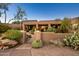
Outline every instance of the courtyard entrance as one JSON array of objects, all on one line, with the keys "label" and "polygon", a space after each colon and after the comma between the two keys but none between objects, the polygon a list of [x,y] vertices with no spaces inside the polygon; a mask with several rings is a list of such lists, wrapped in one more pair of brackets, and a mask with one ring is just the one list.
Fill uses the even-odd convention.
[{"label": "courtyard entrance", "polygon": [[48,25],[46,24],[47,25],[41,24],[43,25],[38,25],[38,29],[42,32],[46,31],[48,29]]},{"label": "courtyard entrance", "polygon": [[28,31],[35,30],[36,26],[37,25],[25,25],[25,31],[30,32]]}]

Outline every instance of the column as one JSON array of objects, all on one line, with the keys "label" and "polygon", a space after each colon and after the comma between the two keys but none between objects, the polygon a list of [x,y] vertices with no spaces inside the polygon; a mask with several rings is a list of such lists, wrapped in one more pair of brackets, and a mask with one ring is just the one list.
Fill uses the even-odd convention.
[{"label": "column", "polygon": [[41,34],[41,32],[39,31],[35,31],[34,36],[36,41],[37,40],[41,40],[42,39]]},{"label": "column", "polygon": [[21,25],[23,26],[23,30],[25,31],[25,24]]},{"label": "column", "polygon": [[20,43],[23,43],[21,44],[25,43],[27,35],[26,36],[26,31],[21,31],[22,33],[22,37],[20,41]]},{"label": "column", "polygon": [[36,29],[38,29],[38,24],[36,24]]},{"label": "column", "polygon": [[52,27],[51,26],[51,24],[48,24],[48,28]]}]

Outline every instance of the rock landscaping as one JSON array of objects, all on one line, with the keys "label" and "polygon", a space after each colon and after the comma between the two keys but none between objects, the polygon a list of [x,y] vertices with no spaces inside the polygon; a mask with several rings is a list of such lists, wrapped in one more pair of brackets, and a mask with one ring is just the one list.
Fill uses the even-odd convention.
[{"label": "rock landscaping", "polygon": [[0,49],[8,49],[8,48],[16,46],[18,43],[17,41],[8,39],[0,39]]},{"label": "rock landscaping", "polygon": [[0,37],[0,49],[4,49],[2,50],[7,49],[8,49],[15,46],[19,44],[19,41],[18,40],[20,39],[21,35],[20,31],[16,30],[8,30],[7,32],[3,33]]}]

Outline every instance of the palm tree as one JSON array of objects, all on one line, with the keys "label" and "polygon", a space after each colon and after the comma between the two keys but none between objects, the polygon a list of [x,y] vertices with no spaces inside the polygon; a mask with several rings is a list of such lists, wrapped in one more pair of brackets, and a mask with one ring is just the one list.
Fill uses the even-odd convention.
[{"label": "palm tree", "polygon": [[[1,10],[0,12],[0,18],[2,15]],[[0,22],[1,24],[1,19]]]},{"label": "palm tree", "polygon": [[5,22],[6,24],[6,20],[7,16],[6,11],[8,11],[8,7],[9,3],[0,3],[0,9],[4,10],[4,12],[3,12],[5,15]]}]

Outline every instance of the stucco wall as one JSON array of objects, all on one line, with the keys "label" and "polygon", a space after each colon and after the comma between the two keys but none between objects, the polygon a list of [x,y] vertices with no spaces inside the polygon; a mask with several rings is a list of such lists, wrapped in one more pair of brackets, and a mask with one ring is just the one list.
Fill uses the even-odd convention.
[{"label": "stucco wall", "polygon": [[21,25],[19,24],[6,24],[13,29],[21,29]]},{"label": "stucco wall", "polygon": [[64,39],[65,35],[68,35],[68,33],[59,33],[47,32],[42,32],[41,35],[43,41],[47,41],[54,40],[60,40]]},{"label": "stucco wall", "polygon": [[[41,39],[46,42],[49,42],[51,40],[60,40],[65,39],[63,38],[67,35],[69,35],[69,33],[60,33],[48,32],[42,32],[37,34],[40,34]],[[40,38],[36,36],[38,35],[34,34],[34,38],[38,38]]]}]

